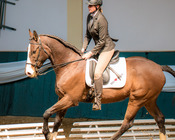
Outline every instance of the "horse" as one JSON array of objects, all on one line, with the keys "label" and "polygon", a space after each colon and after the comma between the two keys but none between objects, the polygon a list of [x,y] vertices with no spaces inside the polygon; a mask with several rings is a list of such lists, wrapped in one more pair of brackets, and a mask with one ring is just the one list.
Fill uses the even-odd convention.
[{"label": "horse", "polygon": [[[43,115],[43,133],[46,140],[51,140],[56,139],[57,133],[58,130],[66,113],[67,109],[74,106],[78,106],[79,102],[87,102],[86,99],[90,89],[85,82],[85,69],[86,61],[82,59],[82,54],[77,48],[60,38],[55,36],[49,35],[44,34],[38,35],[34,29],[33,33],[29,30],[30,41],[28,48],[27,60],[25,68],[25,73],[28,77],[33,78],[37,77],[40,73],[39,71],[44,62],[49,58],[56,74],[55,91],[59,98],[57,102],[52,106],[45,111]],[[134,119],[137,113],[140,108],[145,107],[149,113],[155,120],[159,128],[160,134],[160,140],[166,140],[165,120],[164,116],[157,106],[156,101],[164,85],[166,80],[163,71],[166,71],[170,73],[175,77],[175,71],[167,66],[162,66],[148,59],[143,57],[139,57],[135,56],[126,58],[127,72],[126,83],[123,88],[111,88],[107,88],[103,89],[102,100],[101,100],[103,104],[111,103],[121,101],[129,98],[127,109],[125,114],[124,119],[120,128],[113,136],[111,136],[110,140],[115,140],[120,138],[129,128],[133,126]],[[48,119],[54,114],[56,114],[53,130],[51,133],[48,126]]]}]

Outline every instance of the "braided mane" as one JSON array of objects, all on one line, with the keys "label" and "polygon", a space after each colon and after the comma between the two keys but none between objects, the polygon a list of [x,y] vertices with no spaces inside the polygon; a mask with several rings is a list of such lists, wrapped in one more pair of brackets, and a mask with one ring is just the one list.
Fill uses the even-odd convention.
[{"label": "braided mane", "polygon": [[78,49],[74,46],[66,41],[56,36],[52,35],[44,34],[39,35],[42,36],[47,36],[47,37],[55,39],[61,43],[68,48],[72,49],[72,50],[81,56],[82,53],[81,53],[79,49]]}]

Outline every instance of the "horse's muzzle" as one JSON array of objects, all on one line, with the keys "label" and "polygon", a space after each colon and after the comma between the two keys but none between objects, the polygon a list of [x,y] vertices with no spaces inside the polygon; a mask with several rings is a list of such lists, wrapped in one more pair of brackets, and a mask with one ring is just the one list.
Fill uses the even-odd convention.
[{"label": "horse's muzzle", "polygon": [[38,69],[33,67],[34,66],[28,65],[26,63],[25,73],[28,77],[33,78],[37,77],[38,73],[38,71],[37,73]]},{"label": "horse's muzzle", "polygon": [[28,77],[33,78],[37,77],[37,73],[35,72],[33,73],[27,72],[25,73]]}]

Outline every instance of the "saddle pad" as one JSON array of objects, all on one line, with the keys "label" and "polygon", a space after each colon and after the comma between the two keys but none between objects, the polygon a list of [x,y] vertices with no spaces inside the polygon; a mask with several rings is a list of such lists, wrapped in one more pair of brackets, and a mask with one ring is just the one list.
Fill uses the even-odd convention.
[{"label": "saddle pad", "polygon": [[[120,57],[118,62],[114,63],[115,64],[110,64],[110,67],[114,70],[115,70],[116,73],[121,76],[119,80],[115,73],[110,70],[110,79],[108,83],[109,84],[103,85],[103,88],[121,88],[125,85],[126,81],[126,61],[124,57]],[[85,76],[86,84],[90,87],[94,86],[91,84],[91,80],[89,72],[89,62],[92,61],[96,61],[95,59],[91,58],[87,60],[86,65],[86,71]]]}]

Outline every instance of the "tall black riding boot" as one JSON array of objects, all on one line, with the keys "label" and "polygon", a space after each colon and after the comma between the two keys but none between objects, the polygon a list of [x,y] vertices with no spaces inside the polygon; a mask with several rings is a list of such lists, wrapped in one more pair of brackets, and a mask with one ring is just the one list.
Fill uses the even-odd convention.
[{"label": "tall black riding boot", "polygon": [[95,87],[95,101],[94,101],[92,110],[101,110],[101,99],[103,84],[103,79],[101,76],[99,79],[95,79],[94,81]]}]

